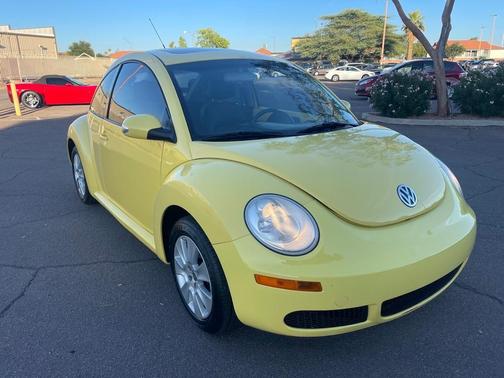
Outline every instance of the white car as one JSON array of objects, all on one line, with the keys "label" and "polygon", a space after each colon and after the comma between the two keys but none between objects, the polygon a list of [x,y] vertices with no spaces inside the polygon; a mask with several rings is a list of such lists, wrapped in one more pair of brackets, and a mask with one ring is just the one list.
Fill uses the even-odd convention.
[{"label": "white car", "polygon": [[376,75],[371,71],[367,71],[351,66],[341,66],[330,70],[326,73],[325,78],[332,81],[349,80],[359,80]]}]

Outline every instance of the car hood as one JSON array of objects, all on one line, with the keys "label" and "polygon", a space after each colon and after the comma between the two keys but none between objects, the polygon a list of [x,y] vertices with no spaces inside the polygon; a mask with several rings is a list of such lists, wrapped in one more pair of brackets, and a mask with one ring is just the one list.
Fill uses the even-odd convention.
[{"label": "car hood", "polygon": [[[273,174],[291,183],[310,195],[338,215],[353,223],[368,226],[382,226],[399,222],[424,213],[435,207],[444,196],[445,186],[444,177],[435,159],[429,152],[406,137],[392,130],[377,125],[365,124],[358,127],[318,134],[283,138],[233,142],[193,142],[192,149],[193,159],[210,158],[231,160],[256,167]],[[397,193],[397,187],[402,184],[407,185],[415,190],[417,197],[417,205],[411,208],[402,203]]]}]

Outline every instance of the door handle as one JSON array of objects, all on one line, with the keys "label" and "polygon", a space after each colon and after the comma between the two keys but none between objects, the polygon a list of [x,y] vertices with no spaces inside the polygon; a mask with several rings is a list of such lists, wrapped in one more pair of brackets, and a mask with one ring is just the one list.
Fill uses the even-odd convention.
[{"label": "door handle", "polygon": [[106,133],[105,134],[104,130],[101,130],[99,133],[99,138],[103,140],[104,141],[108,141],[108,137]]}]

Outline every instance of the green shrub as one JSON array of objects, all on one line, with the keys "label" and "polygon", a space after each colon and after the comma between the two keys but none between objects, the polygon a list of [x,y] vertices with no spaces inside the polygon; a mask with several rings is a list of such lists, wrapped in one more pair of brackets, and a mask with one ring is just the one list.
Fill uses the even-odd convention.
[{"label": "green shrub", "polygon": [[372,88],[370,94],[370,100],[374,109],[378,110],[383,116],[399,118],[420,115],[426,112],[430,106],[430,99],[433,89],[433,82],[432,78],[420,72],[414,71],[406,74],[395,72],[386,75],[379,79]]},{"label": "green shrub", "polygon": [[488,70],[474,70],[469,72],[460,82],[454,89],[452,100],[459,106],[462,113],[479,115],[484,117],[495,116],[504,116],[504,64],[501,63],[496,69]]}]

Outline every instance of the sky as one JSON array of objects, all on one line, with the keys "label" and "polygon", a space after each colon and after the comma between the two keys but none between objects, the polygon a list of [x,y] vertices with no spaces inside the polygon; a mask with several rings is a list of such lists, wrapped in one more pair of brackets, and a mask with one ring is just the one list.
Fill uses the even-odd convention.
[{"label": "sky", "polygon": [[[139,1],[123,0],[119,1],[93,0],[80,1],[24,0],[22,10],[17,2],[4,0],[0,6],[0,24],[7,24],[14,28],[54,26],[59,50],[65,52],[71,42],[81,40],[90,41],[96,52],[123,50],[146,50],[161,47],[147,18],[152,18],[166,46],[171,41],[177,41],[180,35],[184,35],[191,46],[195,30],[211,27],[229,40],[232,48],[252,51],[264,46],[274,51],[285,51],[290,49],[290,38],[312,32],[320,26],[320,16],[338,13],[347,8],[357,8],[379,15],[383,15],[385,0],[189,0]],[[483,25],[483,40],[489,40],[493,14],[497,14],[493,44],[501,44],[504,32],[504,0],[456,0],[452,16],[452,31],[449,39],[466,39],[478,36]],[[444,4],[443,0],[402,0],[403,8],[408,12],[418,9],[424,16],[427,37],[432,42],[438,39],[441,24],[441,15]],[[391,0],[389,6],[390,23],[401,26],[401,21]]]}]

